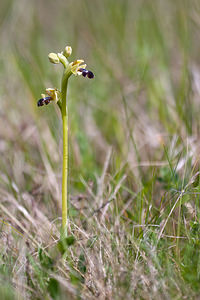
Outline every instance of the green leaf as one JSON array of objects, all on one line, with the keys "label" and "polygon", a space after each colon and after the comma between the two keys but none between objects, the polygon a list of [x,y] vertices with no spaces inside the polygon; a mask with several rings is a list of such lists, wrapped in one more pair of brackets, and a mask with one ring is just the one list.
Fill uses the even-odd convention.
[{"label": "green leaf", "polygon": [[86,272],[86,261],[84,253],[82,252],[79,257],[78,266],[77,266],[79,271],[83,274],[87,273]]},{"label": "green leaf", "polygon": [[72,246],[75,242],[76,240],[74,236],[72,235],[69,236],[64,238],[60,238],[62,239],[58,242],[57,246],[61,254],[64,254],[68,247]]},{"label": "green leaf", "polygon": [[38,251],[39,259],[42,267],[46,268],[47,269],[52,269],[53,267],[53,261],[49,256],[45,254],[41,248],[39,248]]},{"label": "green leaf", "polygon": [[59,283],[56,279],[52,278],[49,279],[51,280],[49,280],[47,289],[52,298],[55,299],[60,295],[60,287]]}]

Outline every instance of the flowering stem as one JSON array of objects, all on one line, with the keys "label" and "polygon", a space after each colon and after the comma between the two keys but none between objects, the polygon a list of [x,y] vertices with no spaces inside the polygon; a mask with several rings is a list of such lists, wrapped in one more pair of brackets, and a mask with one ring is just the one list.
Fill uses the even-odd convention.
[{"label": "flowering stem", "polygon": [[54,64],[62,63],[64,67],[64,72],[62,78],[61,88],[61,92],[54,88],[50,88],[46,89],[47,97],[45,94],[41,94],[42,98],[38,100],[37,105],[39,106],[43,106],[48,104],[52,101],[56,101],[56,102],[60,109],[62,117],[63,127],[63,155],[62,178],[62,228],[61,232],[65,237],[67,235],[68,223],[68,121],[67,98],[67,93],[68,79],[72,74],[77,75],[83,75],[83,77],[94,78],[94,74],[89,70],[85,69],[86,65],[82,59],[76,60],[73,62],[69,63],[68,58],[72,54],[72,49],[70,46],[66,46],[64,51],[57,53],[49,53],[48,57],[50,62]]},{"label": "flowering stem", "polygon": [[61,109],[63,125],[63,156],[62,177],[62,227],[63,233],[67,233],[67,226],[68,216],[67,212],[68,208],[68,121],[67,100],[67,91],[68,79],[69,75],[64,72],[62,80],[61,94],[62,100],[62,104]]}]

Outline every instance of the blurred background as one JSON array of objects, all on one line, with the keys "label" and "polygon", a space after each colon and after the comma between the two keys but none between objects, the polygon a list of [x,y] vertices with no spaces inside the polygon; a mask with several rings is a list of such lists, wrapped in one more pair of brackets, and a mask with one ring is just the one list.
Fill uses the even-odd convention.
[{"label": "blurred background", "polygon": [[[126,220],[140,224],[154,220],[159,223],[158,213],[165,213],[161,209],[162,201],[171,207],[171,196],[162,200],[168,191],[181,189],[195,175],[196,189],[198,184],[200,117],[200,2],[196,0],[133,0],[64,0],[51,1],[1,0],[0,7],[0,159],[0,186],[2,202],[17,218],[21,218],[19,207],[15,200],[28,211],[39,209],[50,222],[60,216],[62,147],[62,126],[59,109],[53,104],[38,108],[37,101],[48,87],[60,88],[62,66],[49,64],[48,53],[62,51],[67,44],[73,47],[72,59],[84,59],[89,68],[95,75],[94,80],[87,80],[81,76],[70,78],[68,95],[70,156],[70,201],[73,205],[70,209],[71,217],[79,215],[80,210],[91,206],[93,210],[98,210],[110,193],[120,184],[118,208],[113,210],[113,218],[133,195],[136,199],[128,204],[130,211],[124,209]],[[171,221],[170,234],[175,230],[178,212]],[[189,220],[197,220],[197,215],[190,215]],[[107,173],[104,187],[101,180]],[[138,215],[132,212],[139,211]]]},{"label": "blurred background", "polygon": [[60,52],[67,44],[73,47],[73,59],[83,58],[96,76],[94,81],[75,78],[71,79],[69,92],[70,144],[70,168],[72,184],[80,188],[80,176],[93,179],[95,173],[101,172],[109,147],[112,146],[113,160],[111,166],[115,170],[124,167],[134,176],[138,176],[138,166],[141,162],[166,160],[163,144],[174,147],[186,136],[196,138],[199,131],[199,54],[199,16],[200,6],[198,1],[122,1],[118,0],[100,1],[79,0],[75,1],[1,1],[0,23],[1,57],[0,71],[1,81],[1,144],[2,159],[0,160],[1,168],[23,188],[27,188],[27,176],[31,178],[29,182],[31,188],[33,175],[36,181],[38,169],[42,168],[41,152],[47,156],[53,170],[60,178],[61,158],[61,125],[59,113],[53,104],[38,110],[36,103],[46,87],[59,87],[63,67],[50,64],[47,56],[49,52]]}]

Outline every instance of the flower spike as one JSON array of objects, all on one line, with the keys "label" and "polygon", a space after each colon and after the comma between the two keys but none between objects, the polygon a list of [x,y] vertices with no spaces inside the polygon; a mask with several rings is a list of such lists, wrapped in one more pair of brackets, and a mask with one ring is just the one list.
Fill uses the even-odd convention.
[{"label": "flower spike", "polygon": [[63,75],[61,81],[61,92],[54,88],[48,88],[45,90],[45,94],[42,94],[40,99],[36,102],[39,107],[41,106],[48,105],[49,103],[54,101],[59,106],[62,117],[63,129],[63,155],[62,178],[62,225],[61,238],[67,236],[68,222],[68,156],[68,124],[67,93],[68,79],[73,75],[81,75],[90,79],[95,77],[92,71],[86,69],[86,65],[82,59],[77,59],[71,62],[68,61],[68,59],[72,53],[72,49],[70,46],[66,46],[64,50],[58,53],[50,53],[48,56],[50,62],[56,64],[62,63],[64,70]]},{"label": "flower spike", "polygon": [[70,46],[66,46],[64,50],[59,53],[51,53],[48,55],[50,62],[55,64],[62,63],[65,69],[65,73],[68,78],[73,74],[76,76],[79,75],[81,75],[90,79],[94,78],[94,76],[93,72],[86,69],[86,64],[84,64],[84,60],[80,59],[78,59],[70,63],[68,61],[68,57],[71,56],[72,52],[72,48]]}]

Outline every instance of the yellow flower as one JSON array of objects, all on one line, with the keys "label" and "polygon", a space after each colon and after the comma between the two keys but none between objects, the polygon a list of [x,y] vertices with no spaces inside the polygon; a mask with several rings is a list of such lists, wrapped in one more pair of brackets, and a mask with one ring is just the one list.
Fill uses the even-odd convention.
[{"label": "yellow flower", "polygon": [[53,99],[51,100],[54,101],[57,103],[60,99],[60,91],[57,90],[59,89],[53,88],[47,88],[46,90],[46,94]]},{"label": "yellow flower", "polygon": [[37,105],[39,106],[43,106],[44,104],[47,105],[51,102],[49,101],[55,101],[56,103],[60,100],[61,96],[59,91],[57,89],[51,88],[47,88],[46,91],[47,97],[45,94],[41,94],[41,96],[42,98],[38,100]]},{"label": "yellow flower", "polygon": [[70,67],[71,71],[75,76],[83,74],[82,73],[82,72],[78,70],[80,69],[84,69],[86,68],[86,64],[81,64],[84,63],[84,60],[80,59],[79,60],[75,60],[75,61],[69,64],[69,69]]}]

